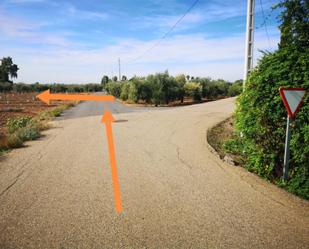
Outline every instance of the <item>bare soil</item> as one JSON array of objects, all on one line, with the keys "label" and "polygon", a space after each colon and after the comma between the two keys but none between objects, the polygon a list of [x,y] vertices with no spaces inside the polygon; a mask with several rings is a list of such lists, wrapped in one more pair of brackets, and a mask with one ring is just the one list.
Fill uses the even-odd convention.
[{"label": "bare soil", "polygon": [[228,140],[232,138],[234,131],[234,117],[230,117],[219,123],[208,131],[207,135],[207,139],[209,143],[218,153],[222,159],[226,154],[223,148],[223,144]]},{"label": "bare soil", "polygon": [[34,116],[43,111],[51,109],[65,102],[61,101],[53,101],[51,105],[46,105],[36,98],[37,92],[33,92],[31,93],[0,93],[0,138],[5,136],[6,132],[5,125],[8,119],[13,117],[24,116]]},{"label": "bare soil", "polygon": [[221,159],[225,159],[227,157],[232,160],[234,165],[243,165],[244,161],[242,157],[239,155],[227,153],[224,149],[224,145],[228,140],[232,139],[235,133],[235,121],[234,116],[231,116],[210,129],[207,134],[207,140],[208,142],[218,154]]}]

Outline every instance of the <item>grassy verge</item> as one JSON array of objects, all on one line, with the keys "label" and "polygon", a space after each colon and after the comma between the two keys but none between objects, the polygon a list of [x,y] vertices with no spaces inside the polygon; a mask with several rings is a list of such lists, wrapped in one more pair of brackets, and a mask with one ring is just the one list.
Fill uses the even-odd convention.
[{"label": "grassy verge", "polygon": [[12,118],[8,120],[6,126],[8,133],[7,135],[0,138],[0,156],[9,150],[16,148],[22,147],[25,141],[28,141],[38,139],[41,135],[41,131],[45,130],[49,128],[49,122],[56,117],[60,116],[63,111],[73,106],[75,104],[64,104],[47,111],[44,111],[33,117],[27,116],[23,116]]},{"label": "grassy verge", "polygon": [[308,199],[308,189],[304,188],[300,191],[295,191],[296,188],[292,185],[291,187],[287,182],[282,181],[282,179],[278,177],[276,178],[266,177],[260,174],[248,166],[244,153],[243,154],[244,148],[243,143],[240,138],[235,135],[234,122],[234,117],[231,117],[221,122],[209,130],[207,134],[207,141],[217,153],[221,159],[228,162],[232,162],[233,165],[237,165],[241,166],[245,168],[249,171],[256,174],[262,178],[288,191],[305,199]]}]

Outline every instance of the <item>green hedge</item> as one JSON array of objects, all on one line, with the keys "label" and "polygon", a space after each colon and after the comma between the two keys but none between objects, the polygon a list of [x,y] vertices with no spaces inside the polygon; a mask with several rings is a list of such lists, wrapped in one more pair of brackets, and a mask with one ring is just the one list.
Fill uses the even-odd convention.
[{"label": "green hedge", "polygon": [[[290,191],[299,195],[307,199],[309,198],[309,94],[305,96],[303,103],[292,126],[291,145],[290,149],[291,157],[290,161],[289,180],[284,183],[280,180],[282,175],[287,113],[279,94],[278,87],[303,87],[309,92],[309,51],[308,22],[305,16],[308,16],[308,7],[303,2],[295,0],[286,1],[280,6],[284,8],[282,15],[281,34],[281,39],[278,50],[272,53],[264,53],[264,55],[250,75],[247,81],[245,90],[240,96],[237,101],[236,120],[236,126],[239,138],[239,142],[231,142],[225,147],[232,148],[235,152],[235,144],[238,148],[238,153],[242,154],[245,159],[245,167],[263,177],[279,183]],[[303,26],[298,24],[302,22],[307,24]]]}]

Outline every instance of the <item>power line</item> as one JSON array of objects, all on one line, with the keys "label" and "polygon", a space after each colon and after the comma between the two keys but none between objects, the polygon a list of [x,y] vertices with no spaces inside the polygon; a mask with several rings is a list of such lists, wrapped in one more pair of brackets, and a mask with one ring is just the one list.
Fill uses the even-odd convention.
[{"label": "power line", "polygon": [[263,27],[264,26],[268,41],[268,44],[271,49],[270,37],[269,36],[267,25],[267,18],[265,16],[263,5],[262,0],[259,0],[262,13],[263,19],[264,19],[263,23]]},{"label": "power line", "polygon": [[130,61],[132,62],[134,62],[136,61],[142,57],[147,53],[153,49],[161,43],[175,28],[185,17],[195,6],[199,1],[200,0],[195,0],[192,4],[187,10],[174,24],[158,41],[157,39],[157,42],[143,53],[134,59]]}]

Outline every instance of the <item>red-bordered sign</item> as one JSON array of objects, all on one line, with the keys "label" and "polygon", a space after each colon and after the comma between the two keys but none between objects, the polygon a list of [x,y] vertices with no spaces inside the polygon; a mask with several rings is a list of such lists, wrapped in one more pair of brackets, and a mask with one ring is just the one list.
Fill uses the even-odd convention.
[{"label": "red-bordered sign", "polygon": [[306,92],[304,88],[288,88],[280,87],[279,89],[280,95],[282,99],[287,111],[289,116],[293,118],[294,118],[297,112],[298,112],[302,102],[303,97],[304,97]]}]

